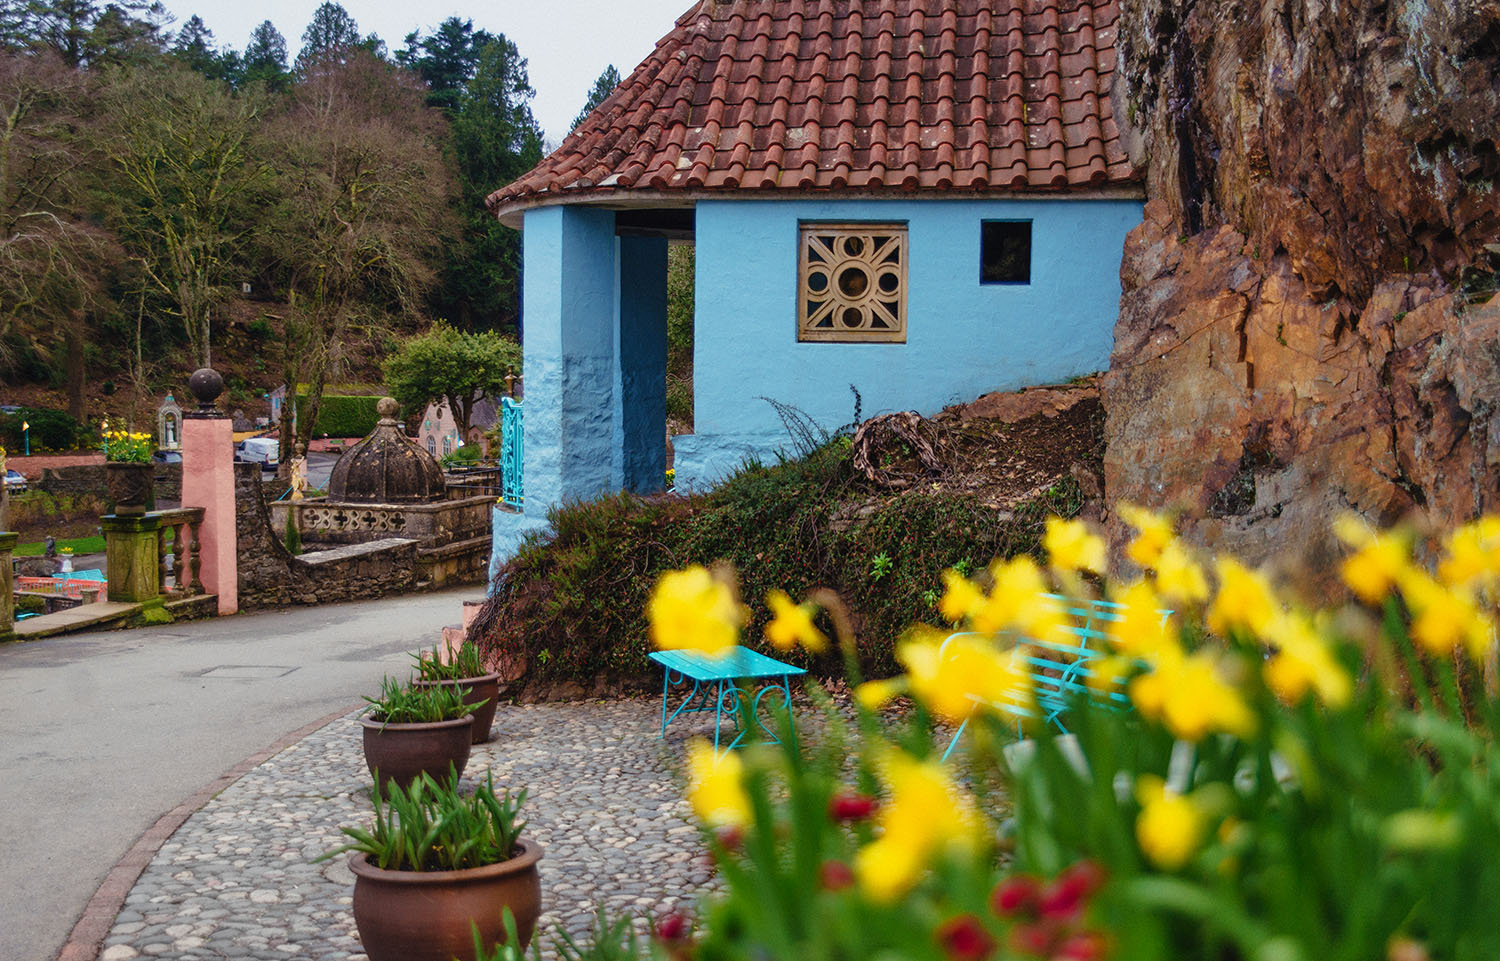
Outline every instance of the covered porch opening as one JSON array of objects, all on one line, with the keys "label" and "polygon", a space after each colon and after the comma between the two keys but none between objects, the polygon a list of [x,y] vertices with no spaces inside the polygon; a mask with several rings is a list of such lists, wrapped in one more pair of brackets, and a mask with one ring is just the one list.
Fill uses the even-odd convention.
[{"label": "covered porch opening", "polygon": [[544,519],[546,511],[560,502],[589,499],[620,490],[651,494],[666,485],[667,275],[668,244],[694,241],[694,209],[690,202],[672,207],[565,205],[528,209],[524,215],[524,371],[527,388],[524,423],[524,511],[528,518]]}]

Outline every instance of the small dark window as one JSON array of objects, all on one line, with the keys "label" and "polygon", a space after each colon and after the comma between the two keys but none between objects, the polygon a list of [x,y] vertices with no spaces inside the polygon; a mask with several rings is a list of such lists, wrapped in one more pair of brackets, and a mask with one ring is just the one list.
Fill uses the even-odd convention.
[{"label": "small dark window", "polygon": [[981,221],[981,283],[988,284],[1010,283],[1015,284],[1029,284],[1031,256],[1031,221]]}]

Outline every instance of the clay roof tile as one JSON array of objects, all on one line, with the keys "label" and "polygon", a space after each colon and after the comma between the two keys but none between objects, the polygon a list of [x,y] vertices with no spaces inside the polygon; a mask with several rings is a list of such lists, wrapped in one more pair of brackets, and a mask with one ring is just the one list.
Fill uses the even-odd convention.
[{"label": "clay roof tile", "polygon": [[1139,179],[1121,146],[1109,92],[1116,72],[1119,0],[702,0],[687,11],[638,68],[540,165],[487,198],[499,215],[559,196],[596,198],[639,190],[788,190],[896,187],[908,190],[986,190],[1105,186]]}]

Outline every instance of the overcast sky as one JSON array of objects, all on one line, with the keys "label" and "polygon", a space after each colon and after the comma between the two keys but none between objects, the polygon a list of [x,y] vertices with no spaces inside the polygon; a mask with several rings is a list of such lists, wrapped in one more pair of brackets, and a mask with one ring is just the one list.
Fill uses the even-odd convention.
[{"label": "overcast sky", "polygon": [[[450,14],[473,20],[475,27],[506,34],[529,61],[529,78],[537,93],[532,108],[551,145],[560,142],[584,102],[594,81],[611,62],[625,76],[649,54],[656,42],[671,29],[677,17],[692,5],[692,0],[492,0],[467,7],[453,7],[402,0],[343,0],[343,5],[356,21],[362,34],[377,33],[394,53],[413,29],[427,33]],[[321,0],[164,0],[175,21],[174,30],[196,13],[213,33],[218,46],[243,50],[254,27],[268,18],[287,39],[290,61],[295,59],[304,30]]]}]

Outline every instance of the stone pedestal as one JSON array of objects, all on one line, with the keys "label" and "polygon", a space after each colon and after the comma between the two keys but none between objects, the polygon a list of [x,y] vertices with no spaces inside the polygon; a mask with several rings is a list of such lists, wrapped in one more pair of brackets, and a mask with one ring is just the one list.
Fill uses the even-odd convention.
[{"label": "stone pedestal", "polygon": [[219,615],[234,613],[238,607],[233,448],[232,422],[226,416],[185,415],[182,427],[183,474],[181,503],[183,507],[203,507],[204,519],[200,529],[200,578],[206,591],[217,595]]},{"label": "stone pedestal", "polygon": [[18,534],[13,532],[0,533],[0,641],[6,641],[13,638],[14,599],[13,588],[12,555],[18,540]]},{"label": "stone pedestal", "polygon": [[100,519],[106,542],[106,567],[108,582],[108,601],[136,603],[154,600],[160,596],[158,553],[158,539],[159,519],[152,516],[132,516],[105,515]]}]

